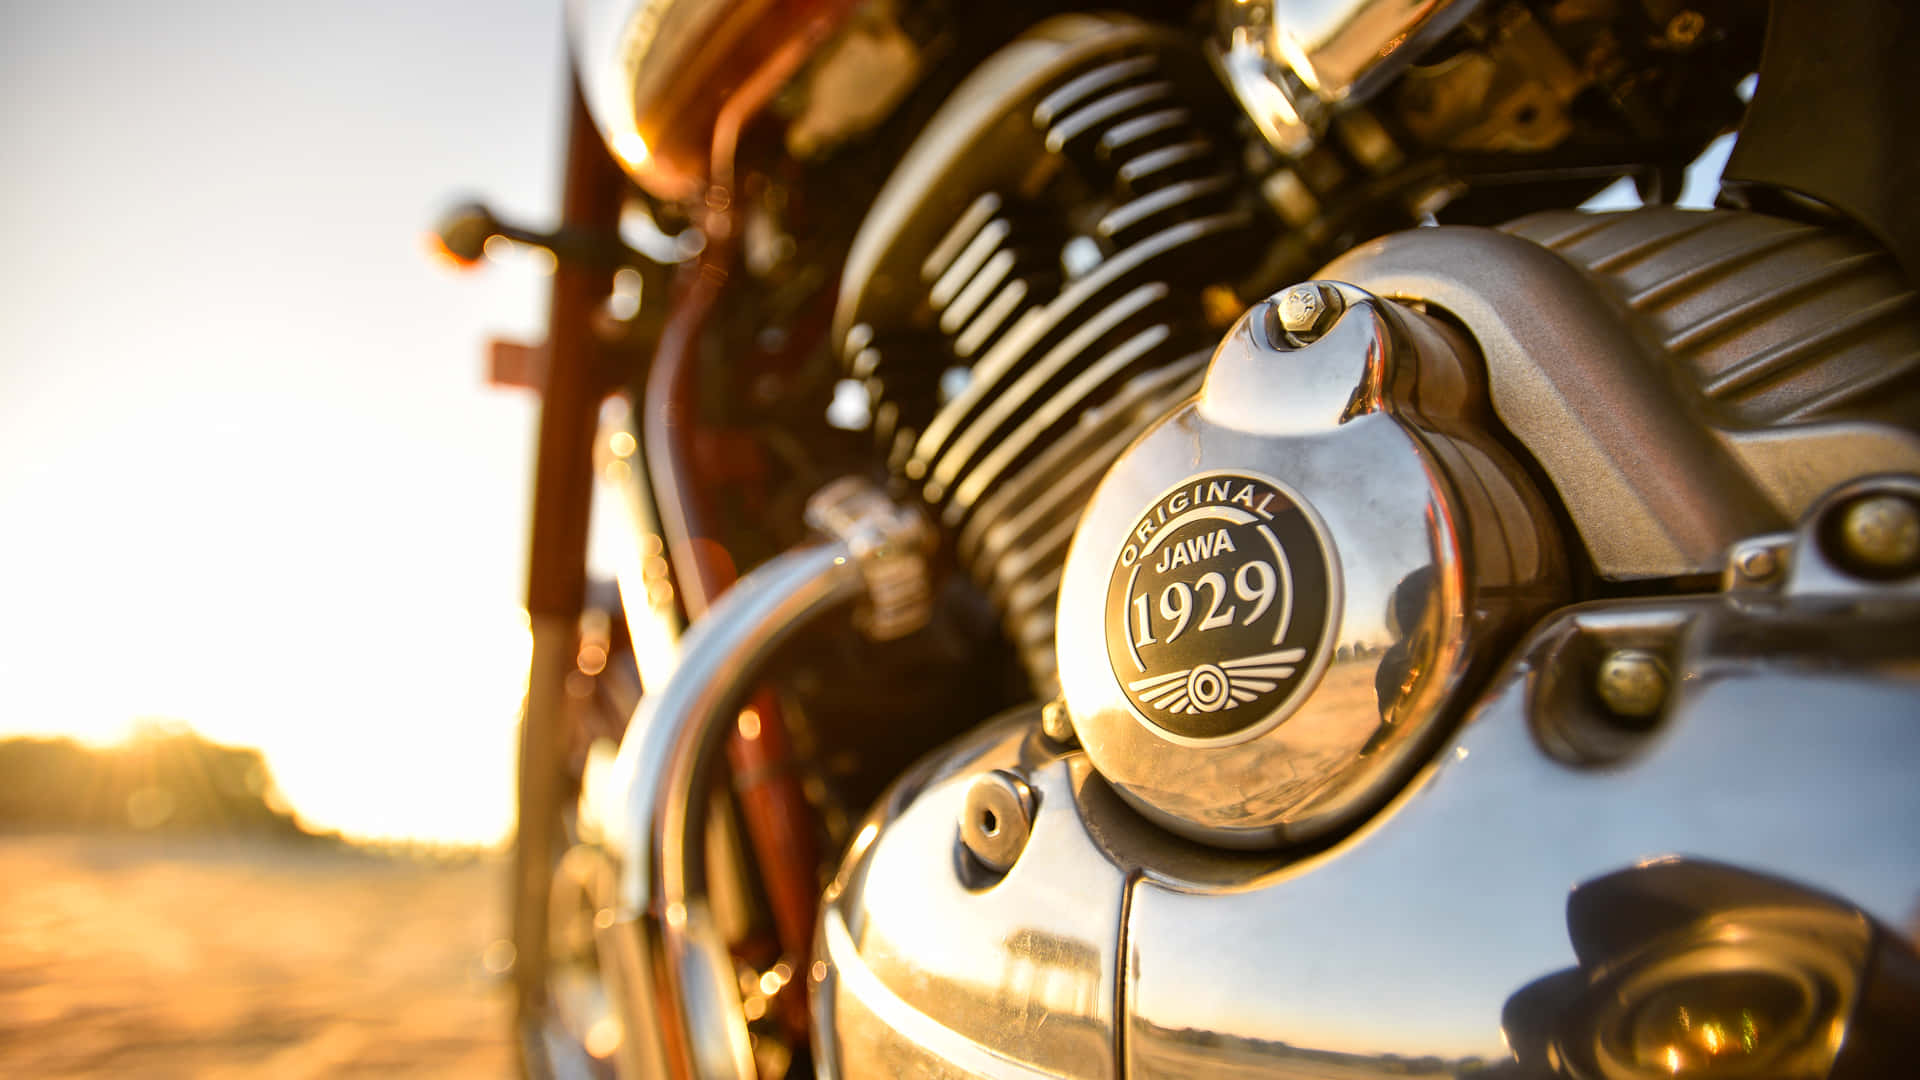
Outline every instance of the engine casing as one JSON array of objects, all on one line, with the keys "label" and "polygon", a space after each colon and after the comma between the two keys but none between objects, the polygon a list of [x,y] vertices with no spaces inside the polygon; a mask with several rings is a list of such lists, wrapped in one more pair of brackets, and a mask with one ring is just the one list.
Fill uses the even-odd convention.
[{"label": "engine casing", "polygon": [[[1911,292],[1871,253],[1837,277],[1811,270],[1854,241],[1748,215],[1647,210],[1609,216],[1545,216],[1495,230],[1427,229],[1365,245],[1324,272],[1345,313],[1314,341],[1283,340],[1294,320],[1257,306],[1216,351],[1202,389],[1127,448],[1091,502],[1067,563],[1059,620],[1063,700],[1000,718],[902,778],[865,823],[829,892],[813,971],[817,1058],[831,1074],[1150,1076],[1327,1074],[1654,1076],[1734,1050],[1751,1076],[1868,1075],[1910,1055],[1920,861],[1903,831],[1920,818],[1919,565],[1876,569],[1877,525],[1920,514],[1920,466],[1902,348],[1916,331]],[[1151,711],[1162,687],[1128,685],[1199,665],[1171,657],[1131,680],[1117,659],[1139,635],[1127,572],[1158,530],[1188,553],[1181,574],[1211,558],[1257,551],[1258,526],[1195,507],[1274,511],[1275,550],[1302,566],[1324,553],[1328,611],[1322,638],[1273,636],[1267,611],[1231,630],[1302,654],[1268,663],[1242,728],[1181,731]],[[1312,754],[1289,729],[1341,715],[1364,722]],[[1233,570],[1215,591],[1250,611],[1264,590],[1260,572]],[[1398,629],[1363,649],[1362,618]],[[1557,587],[1588,599],[1543,612]],[[1458,654],[1434,645],[1434,628],[1453,628]],[[1403,553],[1398,563],[1361,556],[1369,545]]]}]

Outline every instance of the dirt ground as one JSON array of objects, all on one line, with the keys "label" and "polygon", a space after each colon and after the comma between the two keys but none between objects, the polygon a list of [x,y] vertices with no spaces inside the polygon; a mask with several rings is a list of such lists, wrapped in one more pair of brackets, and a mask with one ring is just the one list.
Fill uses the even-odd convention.
[{"label": "dirt ground", "polygon": [[505,927],[503,872],[497,859],[447,865],[258,840],[71,836],[0,836],[0,1076],[276,1077],[410,1076],[504,1077],[512,1074],[505,984],[482,960]]}]

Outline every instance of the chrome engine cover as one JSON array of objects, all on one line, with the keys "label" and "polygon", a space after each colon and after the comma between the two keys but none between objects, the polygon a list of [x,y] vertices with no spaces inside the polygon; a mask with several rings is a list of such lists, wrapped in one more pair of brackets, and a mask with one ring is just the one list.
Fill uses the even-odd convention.
[{"label": "chrome engine cover", "polygon": [[[1904,970],[1911,995],[1913,921],[1920,916],[1920,859],[1906,831],[1920,818],[1920,688],[1913,677],[1913,642],[1920,639],[1920,588],[1862,582],[1836,570],[1820,551],[1818,515],[1793,539],[1783,586],[1678,600],[1598,602],[1564,610],[1539,628],[1500,671],[1464,729],[1365,827],[1323,851],[1278,855],[1236,854],[1186,843],[1144,822],[1116,797],[1085,754],[1042,735],[1038,709],[1003,717],[905,776],[866,821],[828,893],[812,976],[817,1060],[825,1075],[1012,1076],[1365,1075],[1638,1076],[1616,1021],[1657,1008],[1680,1009],[1703,964],[1733,989],[1802,986],[1808,996],[1748,1076],[1827,1076],[1836,1056],[1887,1044],[1912,1055],[1911,1002],[1872,1008]],[[1657,724],[1624,729],[1590,701],[1591,656],[1624,645],[1663,653],[1678,676]],[[970,789],[1011,773],[1033,792],[1026,846],[1003,874],[975,862],[960,838]],[[1611,1062],[1563,1071],[1556,1062]]]},{"label": "chrome engine cover", "polygon": [[1660,208],[1608,214],[1555,211],[1525,217],[1500,229],[1412,229],[1359,246],[1324,268],[1323,275],[1443,311],[1475,340],[1484,356],[1491,407],[1552,483],[1596,576],[1620,582],[1720,574],[1730,548],[1746,536],[1788,529],[1833,487],[1870,472],[1920,473],[1920,299],[1886,252],[1857,236],[1756,214]]},{"label": "chrome engine cover", "polygon": [[[1317,340],[1285,341],[1263,305],[1232,330],[1198,395],[1130,446],[1083,518],[1061,593],[1062,701],[1002,717],[903,776],[862,826],[827,896],[811,974],[816,1060],[825,1075],[1019,1076],[1382,1075],[1645,1077],[1737,1056],[1739,1076],[1877,1075],[1919,1055],[1912,1019],[1920,1009],[1920,852],[1909,835],[1920,814],[1920,551],[1920,463],[1909,371],[1914,295],[1880,264],[1840,280],[1816,270],[1848,243],[1740,215],[1641,213],[1529,219],[1508,230],[1428,229],[1364,245],[1329,269],[1344,316]],[[1141,595],[1126,576],[1157,531],[1194,560],[1245,551],[1290,505],[1300,524],[1270,547],[1300,566],[1325,553],[1328,609],[1320,636],[1273,627],[1265,609],[1232,631],[1303,652],[1245,689],[1251,722],[1225,731],[1180,731],[1148,718],[1161,687],[1127,687],[1106,632]],[[1424,566],[1434,584],[1411,592],[1427,635],[1397,683],[1358,626]],[[1652,577],[1665,593],[1540,610],[1562,581],[1605,581],[1613,591]],[[1366,719],[1316,758],[1288,730],[1322,716]],[[1223,571],[1214,592],[1253,610],[1266,578]],[[1893,571],[1862,556],[1861,543],[1914,552]],[[1547,512],[1514,448],[1533,460],[1560,507]],[[1606,673],[1629,658],[1642,679],[1623,694]],[[1525,556],[1529,545],[1570,551],[1577,567]],[[1198,664],[1149,658],[1147,680]],[[1390,646],[1419,638],[1395,615]]]},{"label": "chrome engine cover", "polygon": [[[1139,438],[1110,470],[1082,517],[1063,575],[1057,649],[1066,710],[1096,769],[1122,796],[1157,823],[1198,840],[1243,849],[1314,840],[1347,826],[1378,803],[1425,751],[1478,667],[1551,603],[1565,579],[1552,517],[1513,457],[1485,433],[1477,375],[1442,329],[1415,312],[1346,286],[1313,284],[1251,309],[1215,351],[1201,392]],[[1309,343],[1282,326],[1288,304],[1316,335]]]}]

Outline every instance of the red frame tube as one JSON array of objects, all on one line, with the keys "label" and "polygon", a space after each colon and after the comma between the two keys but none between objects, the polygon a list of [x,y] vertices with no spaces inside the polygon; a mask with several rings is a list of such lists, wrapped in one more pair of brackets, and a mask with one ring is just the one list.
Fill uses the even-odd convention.
[{"label": "red frame tube", "polygon": [[[592,450],[600,406],[609,391],[591,318],[611,290],[612,270],[568,261],[556,266],[550,295],[546,365],[542,384],[529,545],[526,604],[534,639],[527,699],[521,730],[511,911],[516,1007],[524,1052],[528,1026],[545,1009],[549,899],[562,801],[573,796],[566,759],[568,741],[565,678],[576,666],[579,621],[585,603],[587,535],[593,479]],[[576,82],[571,80],[560,227],[598,234],[615,232],[628,181],[606,153]]]},{"label": "red frame tube", "polygon": [[[655,355],[645,391],[641,428],[649,470],[669,551],[690,621],[696,618],[737,578],[736,566],[720,540],[718,524],[702,493],[706,488],[695,446],[698,430],[699,342],[730,276],[737,254],[737,215],[733,190],[735,155],[742,128],[793,74],[834,23],[826,16],[813,20],[762,64],[722,106],[714,135],[712,177],[703,224],[708,242],[696,265],[683,273]],[[802,965],[808,960],[817,912],[819,851],[813,815],[796,772],[784,717],[772,692],[763,687],[729,737],[727,755],[748,836],[767,893],[781,950]],[[784,1013],[805,1037],[804,1000]]]}]

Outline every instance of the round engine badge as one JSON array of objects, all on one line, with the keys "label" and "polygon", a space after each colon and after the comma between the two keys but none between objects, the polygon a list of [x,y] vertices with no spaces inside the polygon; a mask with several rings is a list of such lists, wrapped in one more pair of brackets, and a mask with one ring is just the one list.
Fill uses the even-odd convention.
[{"label": "round engine badge", "polygon": [[1333,620],[1334,571],[1324,535],[1303,505],[1276,481],[1244,472],[1211,472],[1191,477],[1161,495],[1135,522],[1110,578],[1105,615],[1108,656],[1119,683],[1139,716],[1153,726],[1185,739],[1217,739],[1236,735],[1294,707],[1308,689]]}]

